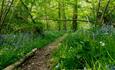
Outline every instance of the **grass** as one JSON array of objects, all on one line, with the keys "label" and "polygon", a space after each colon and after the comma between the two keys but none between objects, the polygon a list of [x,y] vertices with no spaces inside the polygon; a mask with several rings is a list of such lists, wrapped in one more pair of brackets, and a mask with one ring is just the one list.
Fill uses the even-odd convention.
[{"label": "grass", "polygon": [[[48,44],[49,43],[53,41],[55,40],[53,39],[55,39],[61,35],[62,35],[62,33],[56,32],[45,32],[45,35],[40,37],[36,37],[36,39],[32,39],[31,41],[31,38],[26,41],[21,39],[19,43],[17,44],[17,41],[16,43],[17,45],[5,45],[0,47],[0,70],[11,64],[15,62],[24,56],[33,49],[36,48],[41,48]],[[11,42],[12,39],[10,39],[8,42],[8,39],[6,39],[8,43],[9,41],[10,43],[10,44],[16,41],[17,40],[18,40],[16,37],[15,41],[13,41]],[[24,39],[28,38],[27,36],[26,38],[22,38]]]},{"label": "grass", "polygon": [[75,70],[77,69],[84,70],[82,69],[86,70],[84,69],[91,70],[111,70],[115,69],[115,44],[114,46],[115,42],[115,35],[111,33],[112,34],[100,33],[96,34],[96,32],[92,31],[77,31],[77,32],[69,34],[68,36],[60,46],[56,52],[55,51],[52,57],[53,64],[52,69],[55,70],[63,70],[61,69],[68,70]]}]

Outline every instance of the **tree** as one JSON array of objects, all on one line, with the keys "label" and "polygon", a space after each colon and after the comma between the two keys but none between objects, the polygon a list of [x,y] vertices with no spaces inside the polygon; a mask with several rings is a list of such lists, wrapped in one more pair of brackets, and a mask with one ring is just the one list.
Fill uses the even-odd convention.
[{"label": "tree", "polygon": [[[61,5],[60,0],[59,0],[58,5],[58,15],[59,19],[58,17],[59,21],[61,18]],[[58,29],[60,32],[61,28],[61,23],[62,22],[58,21]]]},{"label": "tree", "polygon": [[64,31],[68,30],[67,29],[67,24],[65,11],[66,11],[65,8],[66,4],[65,6],[65,0],[63,0],[63,12],[62,10],[63,16],[62,14],[64,21],[63,23]]},{"label": "tree", "polygon": [[[4,27],[4,22],[11,8],[14,1],[15,0],[6,0],[8,1],[3,0],[2,3],[2,4],[1,8],[2,6],[1,10],[0,21],[0,33],[5,32],[1,30],[3,29],[2,28]],[[5,7],[5,3],[6,1],[6,5]]]},{"label": "tree", "polygon": [[73,27],[73,28],[74,33],[77,29],[77,25],[78,25],[77,21],[78,17],[78,4],[77,6],[78,2],[77,0],[74,0],[75,4],[73,6],[73,23],[72,21]]}]

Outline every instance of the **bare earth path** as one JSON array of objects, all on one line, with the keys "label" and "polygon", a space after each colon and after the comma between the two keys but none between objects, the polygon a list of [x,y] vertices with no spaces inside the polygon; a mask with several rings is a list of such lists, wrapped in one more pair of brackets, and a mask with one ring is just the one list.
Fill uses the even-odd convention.
[{"label": "bare earth path", "polygon": [[30,58],[26,61],[17,69],[15,70],[49,70],[48,65],[48,60],[49,60],[52,53],[54,49],[58,48],[59,45],[67,35],[66,33],[65,35],[64,35],[61,37],[60,37],[50,44],[43,48],[37,50],[33,57]]}]

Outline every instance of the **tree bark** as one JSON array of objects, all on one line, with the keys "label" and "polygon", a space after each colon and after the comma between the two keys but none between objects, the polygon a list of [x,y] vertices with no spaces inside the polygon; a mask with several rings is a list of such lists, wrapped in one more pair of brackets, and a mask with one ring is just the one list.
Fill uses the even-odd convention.
[{"label": "tree bark", "polygon": [[27,11],[30,16],[33,23],[35,24],[36,23],[34,19],[33,18],[33,17],[30,12],[28,8],[24,3],[22,0],[20,0],[20,1]]},{"label": "tree bark", "polygon": [[100,8],[102,0],[97,0],[99,1],[98,4],[97,12],[96,19],[96,24],[100,23],[99,22],[99,18],[100,18],[99,14],[100,12]]},{"label": "tree bark", "polygon": [[73,27],[73,28],[74,33],[77,29],[78,23],[77,24],[78,14],[78,9],[77,4],[77,0],[75,0],[75,3],[73,11],[73,23],[72,21]]},{"label": "tree bark", "polygon": [[[8,1],[7,5],[3,11],[2,12],[2,13],[0,21],[0,33],[2,33],[2,29],[4,24],[4,22],[9,12],[14,1],[15,0],[10,0],[12,1]],[[3,3],[4,3],[4,2],[3,1]]]},{"label": "tree bark", "polygon": [[108,0],[108,1],[103,12],[102,13],[100,21],[101,21],[101,24],[103,24],[104,20],[104,16],[106,13],[110,3],[110,0]]},{"label": "tree bark", "polygon": [[[58,16],[60,20],[61,18],[61,4],[59,0],[58,5]],[[59,20],[58,22],[58,31],[62,30],[61,29],[61,24],[60,26],[61,22]]]},{"label": "tree bark", "polygon": [[64,31],[68,30],[67,29],[67,24],[65,11],[65,0],[63,0],[63,16],[64,22],[63,23]]}]

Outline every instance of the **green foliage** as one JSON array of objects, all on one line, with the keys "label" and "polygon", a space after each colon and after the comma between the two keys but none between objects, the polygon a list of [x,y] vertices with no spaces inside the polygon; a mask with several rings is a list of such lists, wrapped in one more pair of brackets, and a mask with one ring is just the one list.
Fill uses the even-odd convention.
[{"label": "green foliage", "polygon": [[113,69],[115,64],[115,50],[114,52],[115,48],[115,44],[114,46],[115,41],[115,37],[112,33],[111,35],[105,34],[107,35],[103,34],[99,34],[94,37],[96,38],[93,38],[92,30],[91,32],[89,31],[78,31],[78,32],[70,34],[64,41],[59,48],[54,54],[52,59],[53,59],[55,63],[54,64],[53,70],[54,68],[54,70],[58,70],[59,68],[59,70],[63,69],[68,70],[73,69],[71,70],[78,69],[83,69],[87,68],[85,69],[98,70],[104,70]]},{"label": "green foliage", "polygon": [[[94,31],[78,31],[81,30],[88,30],[93,29],[94,25],[98,27],[102,23],[108,25],[114,25],[115,28],[115,0],[2,0],[0,2],[0,34],[12,34],[16,34],[16,38],[15,35],[14,35],[15,39],[9,38],[4,39],[4,43],[2,44],[9,43],[11,44],[9,45],[5,45],[1,47],[0,48],[0,69],[1,69],[17,60],[22,57],[33,48],[41,48],[45,45],[50,42],[61,34],[57,32],[44,32],[47,31],[54,31],[61,30],[70,31],[78,29],[79,30],[75,33],[71,33],[64,41],[60,48],[57,51],[54,56],[55,56],[56,62],[53,66],[60,66],[59,69],[76,69],[90,68],[96,70],[98,69],[101,70],[111,66],[114,64],[115,55],[114,49],[115,51],[114,45],[115,41],[114,40],[115,38],[113,34],[109,33],[110,34],[105,34],[101,32],[96,34],[96,31],[98,31],[98,29],[94,29]],[[24,34],[22,33],[28,34],[30,34],[26,36],[22,35],[20,40],[20,34]],[[16,42],[19,47],[16,46],[14,42],[15,42],[16,40]],[[99,6],[99,1],[101,1],[100,4]],[[0,45],[1,43],[1,39],[0,39]],[[36,37],[40,36],[37,39]],[[33,38],[36,38],[36,39],[33,40]],[[18,44],[17,40],[18,41],[20,42]]]},{"label": "green foliage", "polygon": [[[97,18],[99,22],[103,13],[103,17],[104,23],[114,22],[115,13],[114,12],[115,1],[113,0],[111,0],[107,8],[107,10],[105,9],[108,2],[107,0],[103,0],[100,6],[98,11],[98,1],[96,0],[64,0],[63,1],[59,0],[46,0],[48,1],[42,0],[27,0],[29,1],[23,0],[17,0],[12,3],[12,5],[8,11],[7,10],[8,6],[4,4],[8,4],[7,0],[1,0],[0,5],[0,23],[4,17],[4,21],[2,26],[1,24],[2,32],[3,33],[5,33],[10,32],[8,33],[15,31],[15,29],[24,27],[29,26],[30,22],[33,26],[34,25],[34,21],[37,22],[42,22],[43,24],[42,28],[45,30],[49,29],[52,30],[57,30],[57,28],[59,24],[61,28],[59,29],[63,30],[64,29],[64,25],[65,21],[58,21],[57,19],[63,20],[61,19],[67,19],[65,26],[66,26],[67,30],[72,30],[72,24],[73,11],[78,10],[74,13],[77,13],[78,19],[79,20],[86,20],[84,21],[80,21],[78,25],[83,23],[80,22],[90,23],[94,23],[96,24],[100,22],[95,23],[95,22]],[[78,6],[76,6],[76,9],[74,9],[74,5],[76,5],[78,4]],[[6,12],[8,12],[6,16],[5,15]],[[3,4],[2,1],[5,1]],[[36,24],[39,26],[39,23]],[[105,12],[104,14],[104,10],[106,10]],[[72,21],[68,21],[68,19],[70,20]],[[59,15],[59,13],[60,14],[60,18]],[[92,21],[94,22],[89,22]],[[47,26],[48,23],[48,28]],[[60,10],[60,13],[59,12]],[[88,22],[85,22],[86,21]],[[19,27],[16,27],[17,26]]]},{"label": "green foliage", "polygon": [[[0,49],[0,69],[2,69],[11,64],[23,57],[34,48],[42,48],[43,47],[54,40],[56,38],[61,35],[62,35],[62,33],[56,32],[45,32],[44,36],[39,37],[31,41],[31,40],[26,41],[28,42],[21,41],[24,42],[23,45],[19,46],[21,47],[15,46],[11,46],[9,45],[5,46],[1,46]],[[21,42],[20,44],[22,44]]]}]

